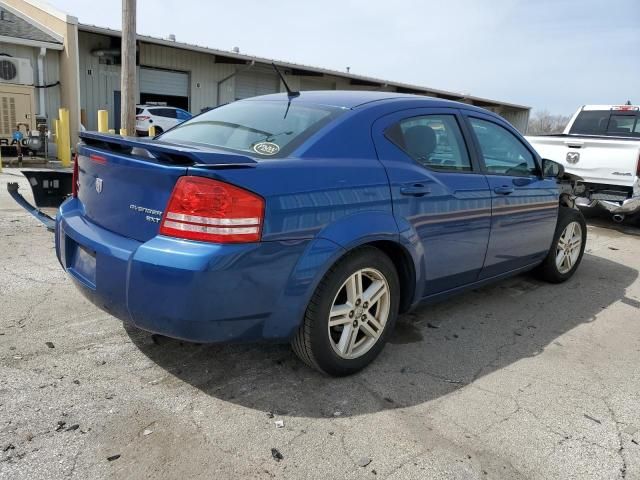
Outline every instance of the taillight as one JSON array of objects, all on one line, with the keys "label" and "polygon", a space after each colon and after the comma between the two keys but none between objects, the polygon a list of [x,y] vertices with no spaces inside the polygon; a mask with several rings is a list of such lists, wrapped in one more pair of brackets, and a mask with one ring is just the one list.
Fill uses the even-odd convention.
[{"label": "taillight", "polygon": [[99,155],[91,154],[89,157],[91,161],[102,165],[106,165],[107,161],[105,157]]},{"label": "taillight", "polygon": [[77,152],[74,156],[74,160],[72,180],[72,197],[77,198],[79,189],[79,176],[78,155]]},{"label": "taillight", "polygon": [[216,180],[194,176],[183,176],[178,179],[172,193],[160,225],[160,234],[175,237],[193,240],[222,243],[239,243],[256,242],[260,240],[264,214],[264,201],[260,196],[238,187]]},{"label": "taillight", "polygon": [[141,121],[147,120],[151,118],[152,117],[148,116],[138,115],[137,117],[136,115],[136,120]]}]

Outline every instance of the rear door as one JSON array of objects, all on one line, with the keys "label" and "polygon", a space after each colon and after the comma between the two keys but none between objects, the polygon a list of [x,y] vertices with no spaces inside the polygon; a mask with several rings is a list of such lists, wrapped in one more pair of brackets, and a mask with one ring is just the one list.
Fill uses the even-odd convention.
[{"label": "rear door", "polygon": [[474,137],[477,151],[491,191],[491,231],[486,258],[480,278],[487,278],[514,270],[531,264],[544,258],[550,247],[556,225],[559,202],[559,193],[556,179],[543,178],[538,158],[512,127],[494,117],[475,112],[467,112],[465,116]]},{"label": "rear door", "polygon": [[401,231],[411,229],[418,233],[418,248],[424,250],[425,264],[425,283],[421,287],[425,297],[476,281],[481,270],[486,252],[490,229],[491,197],[488,184],[474,156],[474,149],[465,140],[465,126],[461,116],[456,109],[424,108],[400,111],[383,117],[374,123],[373,134],[379,158],[385,167],[390,181],[394,212]]}]

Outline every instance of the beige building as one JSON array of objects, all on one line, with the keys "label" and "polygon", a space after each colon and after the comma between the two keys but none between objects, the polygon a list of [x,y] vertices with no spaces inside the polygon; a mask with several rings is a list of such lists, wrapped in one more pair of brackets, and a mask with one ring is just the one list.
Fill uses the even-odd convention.
[{"label": "beige building", "polygon": [[[120,63],[121,31],[78,23],[77,19],[36,0],[0,0],[0,139],[0,143],[8,144],[11,132],[17,122],[23,120],[34,128],[38,122],[46,122],[50,127],[57,116],[59,107],[69,107],[73,146],[81,123],[89,130],[97,129],[97,109],[108,109],[111,128],[120,128]],[[285,90],[270,64],[273,60],[241,54],[238,50],[227,51],[178,42],[171,34],[167,39],[138,35],[137,48],[138,82],[137,103],[158,103],[183,108],[193,113],[235,100]],[[381,90],[424,95],[460,101],[489,109],[502,115],[524,133],[529,117],[529,107],[469,95],[276,60],[276,64],[284,72],[291,87],[298,90],[351,89]]]},{"label": "beige building", "polygon": [[35,1],[11,0],[1,0],[0,6],[0,145],[8,143],[16,123],[27,123],[32,130],[38,121],[49,122],[56,117],[59,106],[69,107],[71,124],[77,127],[80,119],[80,92],[78,62],[78,23],[76,18],[54,10],[48,6]]}]

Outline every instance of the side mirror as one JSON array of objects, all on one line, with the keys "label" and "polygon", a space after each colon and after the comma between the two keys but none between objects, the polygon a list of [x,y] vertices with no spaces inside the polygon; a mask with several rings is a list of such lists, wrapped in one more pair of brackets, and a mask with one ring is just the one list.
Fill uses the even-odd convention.
[{"label": "side mirror", "polygon": [[546,178],[554,177],[559,178],[563,176],[565,172],[564,166],[557,162],[547,159],[542,159],[543,176]]}]

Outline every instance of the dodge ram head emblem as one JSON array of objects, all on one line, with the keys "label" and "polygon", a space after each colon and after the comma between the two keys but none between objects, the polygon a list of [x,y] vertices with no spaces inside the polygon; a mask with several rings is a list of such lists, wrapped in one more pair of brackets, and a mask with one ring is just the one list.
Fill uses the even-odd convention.
[{"label": "dodge ram head emblem", "polygon": [[95,182],[95,189],[97,193],[101,193],[103,188],[103,181],[102,179],[98,177]]},{"label": "dodge ram head emblem", "polygon": [[579,162],[580,158],[580,153],[578,152],[568,152],[566,156],[566,161],[571,164],[575,164]]}]

